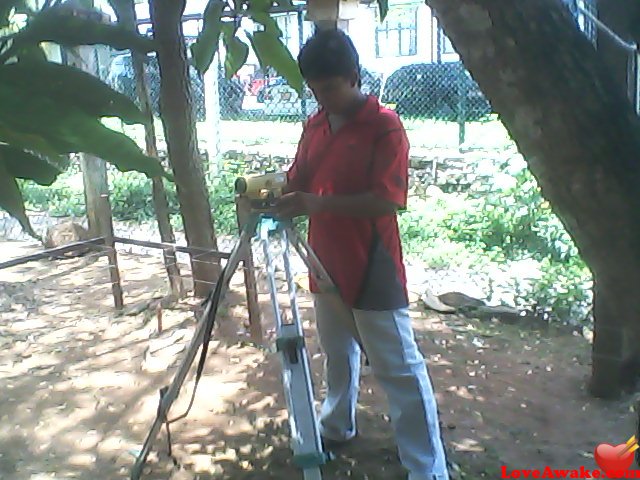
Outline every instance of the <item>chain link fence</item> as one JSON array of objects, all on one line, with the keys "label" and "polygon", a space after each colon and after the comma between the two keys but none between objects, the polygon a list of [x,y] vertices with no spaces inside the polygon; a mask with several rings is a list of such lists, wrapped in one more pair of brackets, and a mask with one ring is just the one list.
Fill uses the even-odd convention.
[{"label": "chain link fence", "polygon": [[[394,109],[403,117],[450,121],[478,121],[492,112],[490,104],[461,62],[441,63],[415,63],[399,68],[385,79],[382,74],[375,73],[365,67],[361,70],[363,92],[379,97],[382,103]],[[222,120],[254,119],[279,121],[305,119],[319,108],[311,91],[306,86],[302,96],[289,86],[282,76],[257,72],[253,81],[254,85],[244,85],[238,78],[226,79],[222,68],[219,68],[218,89],[220,105],[220,116]],[[138,104],[134,74],[130,53],[114,56],[107,81],[116,90],[126,95]],[[195,120],[201,122],[206,119],[204,78],[191,67],[189,73]],[[146,79],[155,116],[160,116],[161,110],[159,98],[160,78],[156,58],[148,55],[145,67]]]},{"label": "chain link fence", "polygon": [[[479,121],[491,113],[491,107],[476,83],[460,61],[440,28],[427,25],[426,20],[432,23],[436,21],[426,6],[417,4],[407,7],[392,7],[389,14],[392,19],[379,23],[375,7],[366,8],[360,23],[346,29],[354,41],[361,55],[361,78],[363,91],[379,98],[382,103],[394,109],[404,118],[458,122]],[[210,67],[218,69],[218,90],[221,120],[302,121],[318,110],[318,105],[310,89],[306,87],[301,95],[288,85],[285,79],[272,69],[265,70],[250,56],[245,66],[231,79],[226,78],[220,58]],[[131,55],[127,52],[112,52],[104,78],[115,89],[137,102],[135,79]],[[305,20],[302,10],[274,16],[282,32],[282,39],[295,59],[303,44],[314,31],[313,23]],[[190,65],[189,76],[194,113],[198,123],[206,119],[205,96],[214,90],[205,88],[205,79]],[[155,116],[161,116],[161,107],[159,99],[160,78],[157,60],[154,54],[149,54],[145,62],[145,74]],[[417,39],[433,37],[428,53],[425,46],[418,44]],[[187,48],[196,39],[192,36],[186,38]],[[365,26],[370,35],[364,35],[360,32]]]},{"label": "chain link fence", "polygon": [[[124,94],[140,106],[136,90],[136,84],[131,53],[118,53],[113,55],[106,80],[112,88]],[[220,114],[222,119],[231,119],[236,118],[241,115],[244,96],[243,86],[237,78],[226,79],[223,71],[220,67],[218,81],[218,92],[220,100]],[[160,94],[160,74],[156,55],[148,55],[145,60],[144,68],[146,85],[148,89],[154,115],[158,117],[161,115]],[[205,85],[203,76],[198,73],[194,67],[189,66],[189,78],[194,115],[197,122],[201,122],[206,119],[205,100]]]},{"label": "chain link fence", "polygon": [[[434,14],[423,2],[408,2],[402,5],[391,6],[385,22],[380,22],[376,5],[364,7],[357,20],[349,21],[345,28],[355,42],[361,57],[362,88],[364,92],[374,95],[385,105],[395,109],[402,118],[417,120],[453,122],[459,125],[486,120],[493,113],[490,103],[461,61]],[[219,96],[220,120],[301,121],[319,109],[312,92],[306,87],[301,96],[288,85],[285,79],[272,70],[263,70],[251,54],[245,66],[231,79],[225,77],[222,61],[219,57],[211,68],[218,68],[217,91]],[[303,10],[273,15],[282,33],[282,39],[295,59],[303,44],[314,31],[313,24],[305,19]],[[136,88],[131,56],[128,52],[113,52],[105,76],[106,81],[117,90],[137,102]],[[563,0],[576,19],[578,26],[588,38],[595,40],[595,25],[586,13],[595,13],[594,1],[590,0]],[[189,76],[194,111],[197,123],[206,120],[205,96],[214,93],[214,89],[205,89],[205,79],[191,66]],[[146,57],[145,72],[154,112],[158,116],[162,113],[159,100],[160,78],[156,56],[151,54]],[[186,38],[187,48],[194,42],[196,37],[192,34]],[[248,29],[260,29],[260,25],[248,25]],[[197,19],[197,30],[201,29],[201,19]],[[464,141],[464,132],[459,141]]]}]

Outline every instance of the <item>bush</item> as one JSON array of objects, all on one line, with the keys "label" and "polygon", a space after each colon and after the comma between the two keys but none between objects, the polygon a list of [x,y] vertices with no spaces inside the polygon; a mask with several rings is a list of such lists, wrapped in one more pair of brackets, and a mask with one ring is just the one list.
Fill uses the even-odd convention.
[{"label": "bush", "polygon": [[451,265],[480,269],[489,263],[508,264],[523,260],[535,260],[538,265],[538,272],[531,272],[531,278],[512,278],[512,288],[515,293],[515,306],[565,322],[575,323],[587,317],[591,302],[591,272],[582,260],[574,243],[562,224],[542,196],[534,177],[525,169],[515,174],[513,185],[483,193],[472,192],[464,196],[445,195],[440,199],[423,202],[400,217],[400,225],[409,252],[419,255],[432,269]]},{"label": "bush", "polygon": [[18,180],[23,196],[26,208],[30,210],[47,212],[51,215],[64,217],[68,216],[79,217],[86,215],[84,193],[82,179],[82,175],[77,164],[71,164],[65,173],[60,175],[52,185],[48,187],[41,186],[34,182],[29,180]]},{"label": "bush", "polygon": [[519,293],[517,298],[518,306],[530,310],[539,315],[570,324],[578,324],[590,321],[589,316],[592,300],[592,274],[579,257],[573,257],[565,262],[554,262],[548,258],[541,261],[541,269],[542,275],[537,279],[533,280],[529,286]]},{"label": "bush", "polygon": [[[128,172],[124,173],[111,171],[109,177],[112,211],[114,219],[121,221],[137,222],[139,223],[156,219],[152,193],[152,181],[143,174],[138,172]],[[179,205],[174,183],[163,181],[169,207],[170,216],[179,215]]]},{"label": "bush", "polygon": [[540,193],[537,183],[528,170],[524,169],[515,175],[515,182],[513,186],[470,197],[468,204],[464,210],[452,213],[443,220],[443,225],[450,233],[449,239],[471,246],[475,246],[489,254],[497,261],[518,260],[523,258],[550,259],[555,262],[564,262],[576,257],[579,252],[564,227]]},{"label": "bush", "polygon": [[407,210],[400,213],[398,221],[403,243],[404,250],[407,255],[421,259],[429,267],[435,269],[445,268],[451,265],[473,267],[486,260],[480,249],[473,245],[458,241],[452,239],[451,232],[445,223],[446,217],[465,205],[458,201],[456,196],[450,195],[442,198],[431,198],[421,199],[414,197],[410,199]]},{"label": "bush", "polygon": [[[28,209],[46,212],[55,216],[85,216],[85,202],[83,190],[82,175],[77,168],[72,168],[60,176],[50,187],[44,187],[30,181],[20,182]],[[156,220],[152,196],[152,181],[140,172],[120,172],[110,166],[108,170],[112,211],[114,220],[138,223]],[[251,169],[244,160],[232,157],[224,162],[220,173],[209,182],[210,203],[214,216],[216,229],[219,234],[228,235],[237,233],[233,187],[237,175],[249,173]],[[169,206],[169,212],[174,228],[182,229],[182,224],[175,184],[164,180],[164,184]]]}]

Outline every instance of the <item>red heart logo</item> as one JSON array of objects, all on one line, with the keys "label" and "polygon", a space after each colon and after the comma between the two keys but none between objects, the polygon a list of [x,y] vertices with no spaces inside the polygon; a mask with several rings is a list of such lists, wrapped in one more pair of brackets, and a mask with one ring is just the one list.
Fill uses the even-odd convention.
[{"label": "red heart logo", "polygon": [[[595,460],[600,468],[608,475],[614,474],[619,472],[623,475],[622,472],[629,469],[633,461],[634,457],[633,451],[629,451],[622,453],[627,448],[627,444],[620,444],[616,446],[602,443],[598,445],[595,450],[594,453]],[[608,478],[624,478],[621,476],[611,476]]]}]

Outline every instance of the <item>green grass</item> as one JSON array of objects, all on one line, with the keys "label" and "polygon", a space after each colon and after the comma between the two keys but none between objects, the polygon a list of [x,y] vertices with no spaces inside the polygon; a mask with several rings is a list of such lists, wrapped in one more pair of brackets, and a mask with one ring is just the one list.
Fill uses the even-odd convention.
[{"label": "green grass", "polygon": [[[251,147],[262,145],[279,146],[289,151],[294,151],[302,131],[302,122],[230,120],[222,120],[220,124],[220,146],[222,150],[236,149],[240,146]],[[403,121],[412,147],[416,149],[436,149],[441,148],[454,149],[458,148],[458,124],[453,122],[408,119]],[[508,133],[500,121],[492,116],[488,121],[466,123],[466,139],[463,147],[470,148],[492,150],[504,150],[512,146]],[[112,128],[123,131],[144,148],[144,128],[140,125],[122,125],[117,121],[112,120],[107,124]],[[215,129],[206,122],[199,122],[196,127],[200,148],[204,149],[215,142]],[[163,129],[160,120],[156,120],[155,127],[158,138],[164,141]]]}]

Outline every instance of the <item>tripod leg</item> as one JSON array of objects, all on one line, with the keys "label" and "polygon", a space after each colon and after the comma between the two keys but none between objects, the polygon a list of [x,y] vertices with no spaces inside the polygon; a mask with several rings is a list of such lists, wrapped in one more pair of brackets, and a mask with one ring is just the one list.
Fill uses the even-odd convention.
[{"label": "tripod leg", "polygon": [[[204,339],[210,313],[213,306],[211,301],[207,301],[205,309],[200,318],[198,325],[187,350],[186,356],[179,368],[170,387],[163,396],[159,406],[159,411],[146,438],[141,451],[131,471],[131,480],[138,480],[142,474],[142,470],[152,446],[163,424],[166,420],[167,414],[176,398],[194,361],[198,350]],[[224,297],[230,281],[240,261],[245,244],[250,242],[259,219],[250,219],[242,233],[238,242],[231,253],[221,277],[218,281],[222,283],[220,295],[220,300]]]},{"label": "tripod leg", "polygon": [[338,293],[337,288],[324,268],[322,264],[311,248],[307,243],[294,228],[290,226],[286,230],[289,235],[289,238],[294,248],[306,265],[310,272],[315,278],[320,288],[327,293]]},{"label": "tripod leg", "polygon": [[314,404],[314,397],[309,357],[306,349],[302,325],[300,321],[295,294],[295,286],[291,272],[289,258],[289,246],[286,231],[282,231],[282,238],[285,246],[283,256],[292,312],[292,323],[283,323],[280,316],[272,261],[269,249],[268,233],[262,231],[261,238],[264,249],[271,291],[272,302],[275,310],[277,339],[276,344],[281,360],[283,369],[282,373],[284,392],[289,414],[289,422],[294,463],[303,470],[305,480],[321,480],[320,465],[324,464],[328,457],[323,451]]},{"label": "tripod leg", "polygon": [[[343,307],[344,302],[330,276],[313,250],[297,231],[291,225],[286,229],[291,239],[292,245],[316,280],[318,286],[324,293],[331,294],[330,297],[333,301],[341,303]],[[366,354],[361,338],[355,323],[355,320],[352,316],[346,325],[353,337],[359,345],[362,352]]]}]

